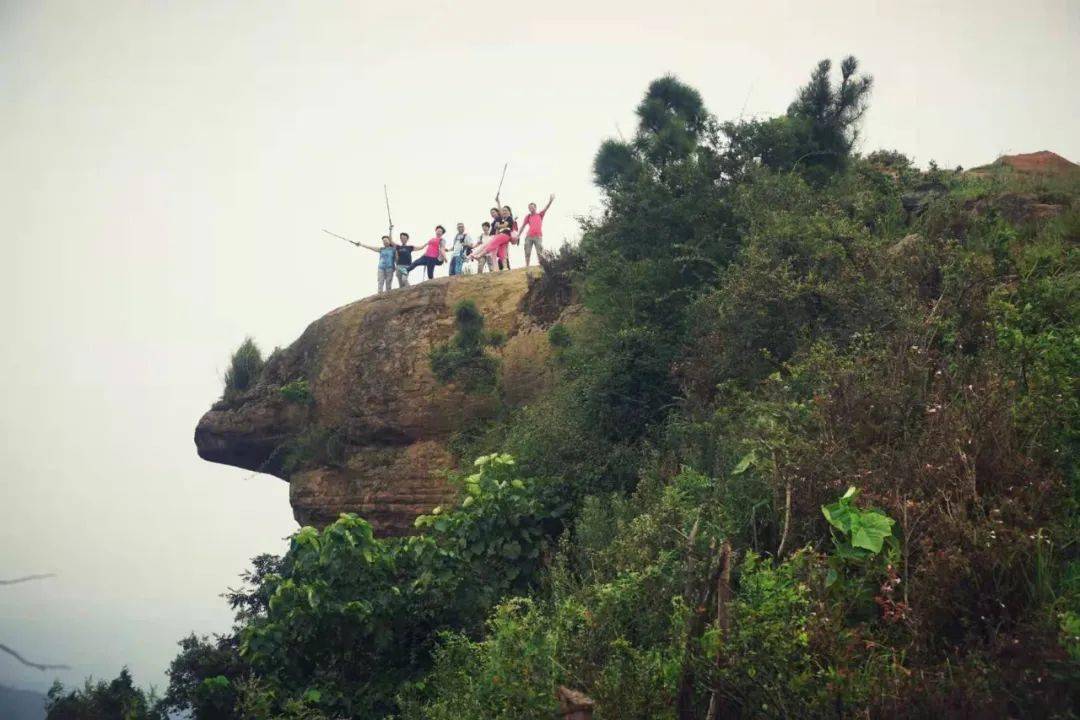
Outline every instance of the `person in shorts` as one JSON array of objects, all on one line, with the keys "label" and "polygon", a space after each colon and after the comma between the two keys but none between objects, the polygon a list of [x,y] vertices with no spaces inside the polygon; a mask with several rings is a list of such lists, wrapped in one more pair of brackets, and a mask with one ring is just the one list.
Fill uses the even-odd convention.
[{"label": "person in shorts", "polygon": [[411,269],[412,259],[412,252],[417,248],[409,243],[409,233],[402,232],[399,236],[400,243],[395,247],[397,252],[396,263],[396,274],[398,279],[399,287],[409,287],[409,282],[408,274]]},{"label": "person in shorts", "polygon": [[553,202],[555,195],[551,194],[545,208],[537,213],[537,207],[535,203],[529,203],[528,207],[529,213],[522,219],[522,227],[525,228],[524,247],[526,266],[530,266],[532,250],[535,246],[538,260],[543,250],[543,237],[542,226],[545,215]]}]

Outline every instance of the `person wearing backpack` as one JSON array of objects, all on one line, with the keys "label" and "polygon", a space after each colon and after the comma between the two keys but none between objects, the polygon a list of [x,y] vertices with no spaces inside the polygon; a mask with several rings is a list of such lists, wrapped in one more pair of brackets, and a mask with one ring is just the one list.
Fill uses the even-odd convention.
[{"label": "person wearing backpack", "polygon": [[464,223],[459,222],[457,225],[457,232],[453,239],[449,251],[450,262],[449,273],[452,276],[462,274],[465,258],[474,245],[472,238],[465,231]]}]

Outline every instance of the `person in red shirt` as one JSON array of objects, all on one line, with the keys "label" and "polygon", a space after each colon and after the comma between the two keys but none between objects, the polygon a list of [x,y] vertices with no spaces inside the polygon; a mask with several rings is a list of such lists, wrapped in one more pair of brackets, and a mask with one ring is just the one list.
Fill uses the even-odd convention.
[{"label": "person in red shirt", "polygon": [[532,247],[536,248],[538,260],[543,250],[542,242],[543,238],[542,227],[543,220],[554,199],[555,195],[551,194],[547,203],[543,210],[537,212],[537,207],[535,203],[528,203],[529,212],[523,219],[521,227],[525,228],[524,247],[526,266],[530,266]]}]

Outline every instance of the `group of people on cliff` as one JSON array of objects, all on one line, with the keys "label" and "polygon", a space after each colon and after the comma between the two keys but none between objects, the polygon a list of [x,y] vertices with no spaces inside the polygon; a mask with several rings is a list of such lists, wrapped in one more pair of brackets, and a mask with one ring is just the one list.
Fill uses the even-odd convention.
[{"label": "group of people on cliff", "polygon": [[[527,215],[519,223],[509,205],[498,205],[500,197],[496,196],[496,205],[490,209],[490,221],[482,222],[480,235],[475,239],[466,231],[464,223],[459,222],[452,237],[447,235],[443,225],[435,226],[435,235],[423,246],[412,245],[408,233],[400,232],[397,244],[392,239],[393,225],[389,234],[381,236],[381,247],[357,242],[352,244],[379,253],[377,276],[379,293],[389,291],[396,276],[399,287],[409,287],[409,273],[419,267],[425,267],[427,279],[433,279],[436,267],[449,263],[449,276],[466,273],[467,263],[476,262],[476,273],[510,269],[508,246],[523,242],[526,266],[531,265],[532,251],[536,250],[538,260],[543,250],[543,220],[555,197],[552,193],[544,208],[538,210],[536,203],[529,203]],[[422,250],[423,254],[413,260],[413,253]]]}]

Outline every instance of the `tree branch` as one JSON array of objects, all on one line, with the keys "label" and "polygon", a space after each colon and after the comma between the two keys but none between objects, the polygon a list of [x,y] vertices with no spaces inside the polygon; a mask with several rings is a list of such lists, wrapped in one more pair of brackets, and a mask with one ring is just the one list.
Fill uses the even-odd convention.
[{"label": "tree branch", "polygon": [[8,654],[24,665],[33,668],[43,671],[54,669],[70,669],[71,666],[59,664],[46,664],[36,663],[28,660],[12,649],[4,644],[0,644],[0,651]]},{"label": "tree branch", "polygon": [[35,574],[12,579],[0,579],[0,585],[12,585],[16,584],[40,579],[44,579],[57,576],[53,573],[47,573],[45,574]]}]

